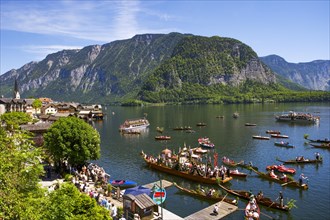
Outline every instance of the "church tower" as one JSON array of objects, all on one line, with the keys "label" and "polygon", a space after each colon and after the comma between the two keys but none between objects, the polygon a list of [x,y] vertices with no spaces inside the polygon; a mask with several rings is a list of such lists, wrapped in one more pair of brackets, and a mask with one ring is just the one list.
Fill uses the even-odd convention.
[{"label": "church tower", "polygon": [[20,96],[18,88],[17,78],[15,78],[14,90],[14,94],[13,98],[16,99],[20,99]]}]

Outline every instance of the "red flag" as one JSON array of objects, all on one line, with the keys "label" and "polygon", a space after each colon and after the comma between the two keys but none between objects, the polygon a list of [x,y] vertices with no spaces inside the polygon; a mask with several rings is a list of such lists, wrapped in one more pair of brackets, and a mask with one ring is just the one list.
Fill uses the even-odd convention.
[{"label": "red flag", "polygon": [[214,166],[215,168],[218,164],[218,153],[215,153],[214,156]]}]

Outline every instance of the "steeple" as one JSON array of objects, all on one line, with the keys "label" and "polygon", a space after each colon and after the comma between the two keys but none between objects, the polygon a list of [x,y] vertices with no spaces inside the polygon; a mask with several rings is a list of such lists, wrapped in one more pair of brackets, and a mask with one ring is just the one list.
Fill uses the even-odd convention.
[{"label": "steeple", "polygon": [[17,78],[15,78],[14,91],[14,97],[12,98],[16,99],[20,99],[20,96],[18,88]]}]

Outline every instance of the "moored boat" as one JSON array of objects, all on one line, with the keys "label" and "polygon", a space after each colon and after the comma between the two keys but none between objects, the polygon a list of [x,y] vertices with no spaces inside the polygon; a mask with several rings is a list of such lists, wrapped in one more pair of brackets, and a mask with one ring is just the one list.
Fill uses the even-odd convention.
[{"label": "moored boat", "polygon": [[171,140],[171,136],[167,136],[161,135],[159,136],[155,136],[155,140]]},{"label": "moored boat", "polygon": [[216,193],[212,193],[211,188],[208,193],[204,191],[199,189],[194,190],[188,189],[178,185],[179,184],[174,183],[174,187],[175,186],[181,191],[196,197],[208,200],[217,201],[223,201],[227,203],[237,205],[238,200],[228,198],[220,194]]},{"label": "moored boat", "polygon": [[311,123],[318,123],[320,118],[311,114],[307,113],[297,113],[293,111],[289,111],[291,112],[279,115],[276,115],[275,118],[277,121],[290,122],[294,122]]},{"label": "moored boat", "polygon": [[288,135],[278,134],[271,134],[271,137],[274,138],[289,138],[289,136]]},{"label": "moored boat", "polygon": [[149,121],[145,118],[140,118],[138,119],[128,119],[119,127],[119,131],[123,132],[133,130],[137,130],[146,128],[150,125]]},{"label": "moored boat", "polygon": [[302,156],[297,156],[296,159],[287,160],[285,161],[278,158],[275,159],[285,164],[302,164],[317,163],[321,163],[323,160],[321,156],[319,159],[311,159],[305,158]]},{"label": "moored boat", "polygon": [[[284,211],[289,211],[290,209],[287,205],[281,206],[280,203],[275,202],[277,201],[273,201],[269,198],[259,194],[260,195],[255,196],[255,198],[258,204],[262,205],[268,208],[272,208]],[[218,184],[224,191],[240,198],[242,198],[246,200],[250,200],[251,192],[243,190],[235,190],[227,188],[224,186],[220,184]]]},{"label": "moored boat", "polygon": [[110,180],[109,183],[113,186],[121,188],[129,188],[137,186],[137,183],[133,181],[129,180]]},{"label": "moored boat", "polygon": [[[232,177],[223,176],[223,178],[218,176],[217,177],[213,176],[211,177],[206,175],[195,169],[196,167],[191,164],[193,163],[186,162],[180,163],[180,159],[179,157],[177,161],[172,162],[172,166],[168,165],[169,162],[162,162],[156,158],[149,156],[142,151],[141,154],[144,160],[149,167],[153,169],[173,175],[175,175],[183,178],[202,183],[211,184],[218,184],[218,182],[225,183],[233,179],[232,178]],[[178,168],[180,169],[182,170],[178,170]],[[182,168],[185,167],[185,169]]]},{"label": "moored boat", "polygon": [[296,173],[296,169],[292,168],[285,167],[284,165],[270,165],[265,168],[268,170],[275,170],[279,172],[284,173],[294,174]]},{"label": "moored boat", "polygon": [[289,186],[298,188],[306,190],[307,188],[308,190],[308,185],[306,184],[298,184],[300,183],[296,181],[287,177],[286,177],[283,179],[282,179],[276,175],[272,175],[268,173],[260,172],[256,170],[252,169],[252,171],[253,171],[261,177],[270,181],[277,182],[277,183],[281,183],[281,186]]},{"label": "moored boat", "polygon": [[255,139],[266,140],[270,140],[270,137],[266,136],[257,135],[253,135],[252,138]]},{"label": "moored boat", "polygon": [[280,141],[279,142],[275,142],[274,145],[277,146],[291,148],[292,148],[296,147],[288,142]]}]

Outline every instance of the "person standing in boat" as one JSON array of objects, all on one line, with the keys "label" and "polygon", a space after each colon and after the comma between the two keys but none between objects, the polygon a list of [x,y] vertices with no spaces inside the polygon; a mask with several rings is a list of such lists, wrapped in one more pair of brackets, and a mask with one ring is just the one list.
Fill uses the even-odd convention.
[{"label": "person standing in boat", "polygon": [[320,153],[318,152],[315,153],[316,160],[320,160]]},{"label": "person standing in boat", "polygon": [[282,208],[284,205],[284,201],[282,191],[279,192],[279,197],[278,198],[280,202],[280,207]]},{"label": "person standing in boat", "polygon": [[304,179],[308,179],[307,176],[306,178],[302,172],[301,175],[299,177],[299,184],[300,186],[303,185],[303,181]]}]

